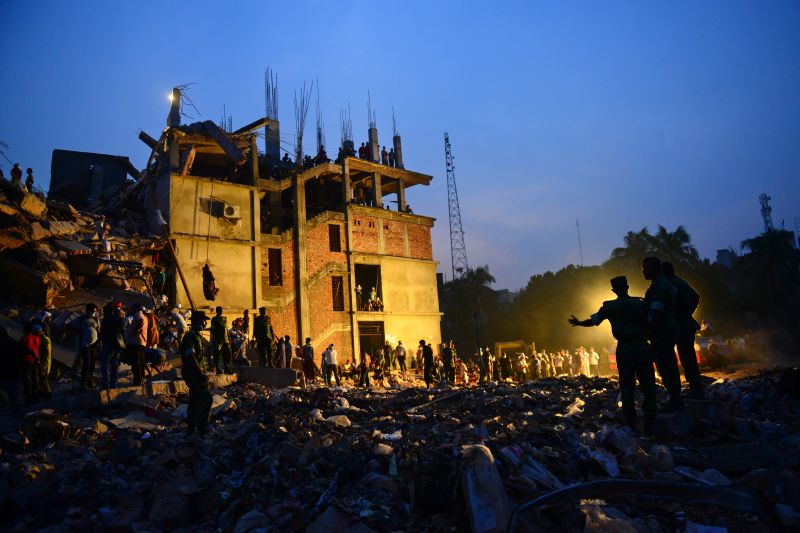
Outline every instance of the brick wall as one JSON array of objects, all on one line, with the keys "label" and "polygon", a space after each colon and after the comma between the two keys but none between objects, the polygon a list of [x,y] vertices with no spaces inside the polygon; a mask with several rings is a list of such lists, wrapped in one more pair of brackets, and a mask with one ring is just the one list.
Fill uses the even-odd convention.
[{"label": "brick wall", "polygon": [[[294,255],[293,242],[290,240],[286,242],[273,244],[267,243],[262,244],[261,251],[262,297],[267,303],[267,313],[271,318],[273,328],[276,334],[282,336],[288,334],[296,342],[297,320],[295,296],[295,288]],[[269,286],[268,248],[277,248],[281,249],[282,273],[282,286]],[[284,301],[289,302],[283,305]]]},{"label": "brick wall", "polygon": [[346,238],[344,226],[344,223],[332,221],[320,224],[317,227],[309,229],[306,233],[306,240],[307,276],[311,278],[326,267],[329,263],[333,262],[345,265],[347,261],[345,252],[331,252],[329,238],[329,224],[334,224],[339,227],[342,249],[344,251]]},{"label": "brick wall", "polygon": [[379,222],[376,218],[358,214],[353,216],[352,221],[352,250],[365,253],[378,253],[378,230],[377,223]]},{"label": "brick wall", "polygon": [[324,349],[332,342],[336,345],[339,354],[349,354],[351,350],[349,334],[340,335],[340,331],[330,328],[337,326],[344,327],[349,326],[349,316],[347,311],[349,307],[349,285],[346,272],[332,274],[343,276],[345,311],[333,311],[331,274],[321,278],[309,288],[309,296],[311,331],[312,343],[315,347],[315,354],[318,359]]},{"label": "brick wall", "polygon": [[411,258],[432,260],[432,255],[431,228],[425,225],[412,224],[410,222],[407,226],[410,254]]},{"label": "brick wall", "polygon": [[401,257],[405,255],[404,232],[404,223],[399,221],[387,220],[383,220],[382,222],[384,226],[384,253],[387,255],[397,256]]}]

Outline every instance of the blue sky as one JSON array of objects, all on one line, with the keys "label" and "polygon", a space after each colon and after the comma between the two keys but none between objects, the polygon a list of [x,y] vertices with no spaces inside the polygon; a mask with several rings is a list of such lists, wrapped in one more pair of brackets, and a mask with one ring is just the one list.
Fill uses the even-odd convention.
[{"label": "blue sky", "polygon": [[10,145],[9,158],[34,168],[40,181],[48,181],[51,150],[61,148],[127,155],[141,169],[149,151],[136,137],[140,128],[157,137],[168,112],[167,94],[173,85],[194,82],[190,95],[205,119],[220,120],[224,105],[236,128],[263,115],[263,75],[267,65],[278,73],[282,133],[294,132],[292,93],[304,82],[318,79],[329,148],[337,145],[339,108],[351,105],[355,141],[366,140],[368,90],[376,113],[381,143],[389,142],[394,105],[407,168],[434,175],[433,185],[409,189],[408,200],[417,212],[437,217],[433,249],[444,273],[450,271],[443,131],[450,132],[470,264],[489,264],[501,287],[522,287],[530,275],[580,262],[574,221],[580,220],[585,264],[603,262],[629,229],[685,224],[704,257],[714,257],[715,249],[733,246],[762,230],[757,196],[763,191],[773,196],[773,220],[793,230],[800,207],[800,2],[771,2],[369,2],[34,2],[6,0],[0,6],[4,27],[0,35],[0,139]]}]

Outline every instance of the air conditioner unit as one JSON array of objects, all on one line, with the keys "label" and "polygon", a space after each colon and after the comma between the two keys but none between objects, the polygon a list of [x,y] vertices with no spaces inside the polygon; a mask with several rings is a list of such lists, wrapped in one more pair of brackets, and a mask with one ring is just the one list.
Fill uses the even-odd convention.
[{"label": "air conditioner unit", "polygon": [[223,215],[224,218],[233,220],[234,219],[236,220],[241,219],[241,207],[229,204],[226,204],[224,208]]}]

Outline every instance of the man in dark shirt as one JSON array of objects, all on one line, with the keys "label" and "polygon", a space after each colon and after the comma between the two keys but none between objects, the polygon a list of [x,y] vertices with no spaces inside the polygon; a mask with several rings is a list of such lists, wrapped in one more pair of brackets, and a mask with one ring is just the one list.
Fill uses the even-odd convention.
[{"label": "man in dark shirt", "polygon": [[611,323],[612,333],[618,342],[617,351],[617,361],[623,414],[628,425],[634,428],[636,419],[635,394],[636,379],[644,395],[645,431],[650,434],[656,411],[656,389],[653,365],[647,340],[647,329],[648,307],[642,299],[629,296],[627,279],[624,275],[611,279],[612,290],[618,297],[614,300],[606,301],[598,311],[588,319],[580,321],[573,314],[569,319],[569,323],[573,326],[591,327],[600,325],[606,318]]},{"label": "man in dark shirt", "polygon": [[674,309],[676,301],[676,290],[672,283],[661,273],[661,261],[656,257],[651,256],[644,259],[642,265],[642,269],[645,279],[651,281],[650,285],[645,294],[645,301],[647,305],[650,319],[649,337],[651,350],[660,376],[669,394],[670,399],[665,411],[672,412],[683,410],[681,394],[680,376],[674,351],[676,327],[674,316]]},{"label": "man in dark shirt", "polygon": [[180,350],[182,365],[182,376],[189,389],[189,403],[187,411],[187,435],[191,435],[196,431],[202,435],[206,431],[210,421],[210,414],[212,403],[212,398],[208,386],[208,380],[205,370],[204,350],[200,333],[205,327],[207,317],[203,311],[193,311],[191,318],[191,330],[182,338]]},{"label": "man in dark shirt", "polygon": [[256,341],[259,355],[259,365],[263,367],[273,367],[272,346],[274,337],[274,333],[269,316],[266,316],[266,307],[259,307],[259,314],[254,320],[254,337]]},{"label": "man in dark shirt", "polygon": [[676,323],[676,346],[679,358],[684,371],[684,376],[690,387],[690,397],[701,400],[704,396],[701,376],[694,346],[695,335],[700,328],[699,323],[692,316],[700,302],[700,295],[684,280],[676,275],[673,264],[669,262],[663,262],[661,266],[663,275],[672,283],[676,290],[676,304],[674,310],[674,315]]},{"label": "man in dark shirt", "polygon": [[419,343],[422,348],[423,353],[424,375],[424,380],[426,384],[426,388],[429,388],[434,382],[433,375],[433,371],[435,364],[433,352],[431,346],[426,344],[425,340],[421,339]]}]

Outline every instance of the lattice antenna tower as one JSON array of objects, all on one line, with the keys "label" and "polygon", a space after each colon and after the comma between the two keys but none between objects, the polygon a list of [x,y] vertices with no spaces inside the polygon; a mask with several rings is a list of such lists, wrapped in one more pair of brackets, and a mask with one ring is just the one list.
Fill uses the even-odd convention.
[{"label": "lattice antenna tower", "polygon": [[452,274],[454,279],[465,275],[469,270],[463,229],[457,190],[454,168],[454,159],[448,133],[444,132],[448,198],[450,232],[451,254]]},{"label": "lattice antenna tower", "polygon": [[311,95],[314,85],[313,81],[307,92],[305,81],[298,99],[296,90],[294,94],[294,106],[296,126],[296,164],[301,167],[303,160],[303,136]]},{"label": "lattice antenna tower", "polygon": [[348,103],[348,108],[340,108],[340,138],[341,146],[344,147],[346,141],[353,141],[351,113],[350,110],[350,106]]},{"label": "lattice antenna tower", "polygon": [[759,197],[761,208],[761,215],[763,219],[764,225],[764,231],[767,232],[773,230],[774,228],[772,220],[772,208],[770,204],[771,197],[764,193],[762,193]]}]

